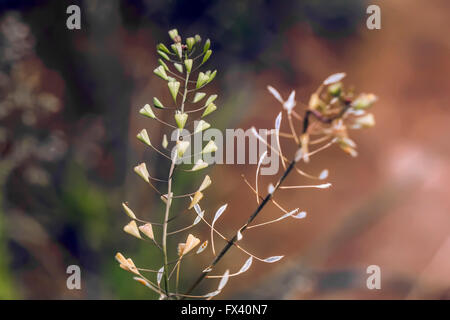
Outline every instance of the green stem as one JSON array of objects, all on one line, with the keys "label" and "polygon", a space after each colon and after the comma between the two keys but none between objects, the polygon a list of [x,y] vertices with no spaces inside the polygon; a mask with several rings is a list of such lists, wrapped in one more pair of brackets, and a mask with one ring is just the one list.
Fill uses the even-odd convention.
[{"label": "green stem", "polygon": [[169,173],[168,186],[168,191],[167,195],[165,215],[163,223],[162,246],[163,255],[164,261],[164,272],[163,276],[165,287],[166,296],[169,297],[169,290],[170,292],[168,277],[168,266],[167,243],[167,228],[170,209],[172,198],[171,192],[172,186],[172,175],[175,167],[176,155],[172,161]]},{"label": "green stem", "polygon": [[[172,195],[172,177],[176,164],[177,156],[176,154],[172,160],[171,166],[169,171],[167,200],[166,204],[165,215],[163,225],[162,243],[162,247],[164,262],[164,275],[163,275],[165,287],[166,296],[169,297],[170,287],[169,289],[168,268],[167,240],[168,231],[167,230],[171,204],[173,198]],[[187,95],[189,78],[190,73],[187,72],[185,81],[184,90],[181,107],[181,112],[184,112],[184,107]],[[177,278],[176,285],[178,291],[179,265],[177,271]],[[180,129],[178,132],[178,137],[180,134]]]}]

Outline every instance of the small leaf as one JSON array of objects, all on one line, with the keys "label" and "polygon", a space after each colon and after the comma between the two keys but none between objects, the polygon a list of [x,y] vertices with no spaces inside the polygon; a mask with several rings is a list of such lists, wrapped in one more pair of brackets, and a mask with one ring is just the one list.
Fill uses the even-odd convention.
[{"label": "small leaf", "polygon": [[180,82],[176,81],[169,81],[168,84],[169,90],[171,94],[174,101],[176,102],[177,97],[180,86]]},{"label": "small leaf", "polygon": [[136,219],[136,217],[133,211],[128,207],[126,203],[122,203],[122,206],[125,212],[130,218],[135,219]]},{"label": "small leaf", "polygon": [[153,240],[154,239],[154,235],[152,227],[153,226],[149,223],[147,223],[139,227],[139,230],[149,238]]},{"label": "small leaf", "polygon": [[213,103],[209,103],[211,104],[208,104],[206,109],[205,110],[202,115],[202,117],[204,117],[213,112],[217,109],[216,105]]},{"label": "small leaf", "polygon": [[146,144],[149,146],[151,146],[151,143],[146,129],[142,129],[137,135],[137,139]]},{"label": "small leaf", "polygon": [[219,291],[223,289],[227,283],[229,279],[229,270],[226,270],[223,276],[222,277],[220,282],[218,288]]},{"label": "small leaf", "polygon": [[197,92],[194,97],[193,102],[194,103],[196,103],[203,99],[206,95],[206,93],[202,92]]},{"label": "small leaf", "polygon": [[325,85],[329,85],[340,81],[347,75],[344,73],[338,73],[331,75],[323,81],[324,86]]},{"label": "small leaf", "polygon": [[168,77],[165,70],[163,66],[160,66],[153,70],[154,74],[155,74],[164,80],[168,81]]},{"label": "small leaf", "polygon": [[139,112],[140,114],[150,118],[155,119],[156,117],[154,113],[149,104],[147,104],[139,110]]},{"label": "small leaf", "polygon": [[203,148],[202,153],[202,154],[206,154],[214,152],[218,150],[218,148],[214,141],[212,140],[210,140],[207,145]]},{"label": "small leaf", "polygon": [[125,226],[124,226],[123,230],[127,233],[136,237],[140,239],[142,239],[137,226],[136,222],[133,220],[130,222]]},{"label": "small leaf", "polygon": [[274,256],[261,260],[264,262],[269,263],[273,263],[278,261],[282,259],[285,256]]}]

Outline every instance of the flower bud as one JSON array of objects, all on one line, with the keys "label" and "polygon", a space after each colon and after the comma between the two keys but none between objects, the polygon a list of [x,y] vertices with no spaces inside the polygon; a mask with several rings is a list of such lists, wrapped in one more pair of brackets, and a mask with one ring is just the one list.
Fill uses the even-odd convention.
[{"label": "flower bud", "polygon": [[364,116],[356,118],[355,120],[355,124],[360,127],[366,128],[373,127],[375,124],[375,120],[373,114],[369,113]]},{"label": "flower bud", "polygon": [[157,50],[160,51],[161,51],[167,54],[171,54],[170,50],[162,43],[161,43],[157,45]]},{"label": "flower bud", "polygon": [[174,42],[176,39],[179,35],[177,29],[173,29],[168,32],[170,37]]},{"label": "flower bud", "polygon": [[186,39],[186,43],[189,51],[192,50],[192,49],[195,44],[195,39],[192,37],[190,37]]},{"label": "flower bud", "polygon": [[360,94],[352,103],[352,107],[355,109],[366,109],[370,107],[377,99],[377,97],[373,94]]},{"label": "flower bud", "polygon": [[206,41],[203,49],[203,53],[205,53],[209,50],[211,42],[210,43],[210,39],[206,39],[208,40]]},{"label": "flower bud", "polygon": [[203,65],[210,57],[212,53],[212,50],[207,50],[203,58],[201,65]]},{"label": "flower bud", "polygon": [[328,87],[328,90],[329,94],[335,97],[336,97],[340,96],[342,88],[342,84],[340,83],[334,83]]},{"label": "flower bud", "polygon": [[156,52],[163,58],[168,61],[170,60],[169,56],[164,52],[159,50]]}]

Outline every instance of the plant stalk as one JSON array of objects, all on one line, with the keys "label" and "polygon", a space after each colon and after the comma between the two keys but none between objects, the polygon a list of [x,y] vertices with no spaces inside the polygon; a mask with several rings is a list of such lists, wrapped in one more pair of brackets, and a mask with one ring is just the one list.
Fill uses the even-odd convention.
[{"label": "plant stalk", "polygon": [[[292,160],[289,165],[286,169],[274,188],[273,193],[266,194],[266,196],[254,212],[252,213],[247,222],[240,230],[241,234],[246,230],[248,226],[257,216],[262,210],[272,197],[273,195],[281,185],[292,170],[295,167],[296,161]],[[228,241],[221,251],[215,258],[206,270],[208,270],[207,272],[203,272],[197,279],[187,292],[186,294],[188,295],[204,280],[207,275],[217,264],[225,255],[228,251],[236,242],[238,238],[237,232],[230,241]],[[331,117],[324,117],[313,110],[309,110],[309,109],[305,112],[302,131],[304,135],[307,131],[310,123],[309,119],[310,115],[314,115],[319,122],[326,123],[330,123],[334,120],[342,116],[350,106],[350,102],[345,102],[345,105],[339,114]],[[300,142],[297,146],[301,147]]]}]

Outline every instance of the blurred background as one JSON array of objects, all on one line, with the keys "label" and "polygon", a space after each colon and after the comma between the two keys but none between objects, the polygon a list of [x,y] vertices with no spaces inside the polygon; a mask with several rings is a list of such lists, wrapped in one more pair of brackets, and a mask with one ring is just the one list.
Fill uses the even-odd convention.
[{"label": "blurred background", "polygon": [[[166,170],[167,164],[135,139],[136,132],[145,127],[156,135],[164,130],[138,115],[139,107],[166,92],[165,84],[152,74],[157,64],[155,44],[171,42],[166,31],[176,27],[184,38],[197,34],[212,40],[213,55],[208,63],[219,71],[211,90],[219,94],[218,110],[210,119],[216,128],[270,128],[280,109],[265,88],[269,83],[286,96],[294,88],[299,102],[305,103],[321,81],[334,72],[347,72],[346,84],[354,85],[359,92],[373,92],[380,98],[373,110],[377,123],[375,128],[356,133],[353,137],[358,144],[359,156],[353,159],[336,148],[328,149],[307,166],[308,173],[329,169],[332,189],[280,192],[276,198],[287,208],[299,207],[309,213],[306,219],[249,231],[241,244],[259,256],[286,255],[279,264],[254,263],[250,271],[230,281],[220,298],[315,299],[450,299],[450,207],[448,182],[450,178],[449,107],[450,39],[445,33],[450,27],[450,3],[444,0],[424,1],[363,1],[359,0],[273,1],[90,0],[78,1],[1,0],[0,11],[0,299],[147,299],[156,297],[117,265],[113,255],[119,250],[141,267],[158,268],[159,251],[121,231],[128,220],[121,210],[121,202],[128,201],[136,213],[148,219],[160,219],[162,203],[131,170],[140,161],[146,161],[150,171]],[[255,165],[217,165],[206,170],[214,181],[201,205],[210,217],[221,203],[230,203],[218,227],[228,236],[245,221],[257,204],[240,176],[254,177]],[[186,262],[183,287],[187,287],[212,257],[209,249],[200,259]],[[66,267],[73,264],[82,267],[82,290],[66,289]],[[381,30],[366,29],[367,5],[376,3],[381,9]],[[66,29],[67,7],[73,3],[81,7],[81,30]],[[368,290],[366,269],[370,264],[381,267],[382,290]],[[231,251],[217,270],[237,270],[247,258],[238,251]],[[268,206],[258,222],[279,216],[274,206]],[[200,227],[196,233],[207,239],[208,229]],[[180,188],[189,187],[192,180],[180,179]],[[297,184],[301,177],[292,175],[287,184]],[[206,290],[218,283],[205,281],[201,289]]]}]

